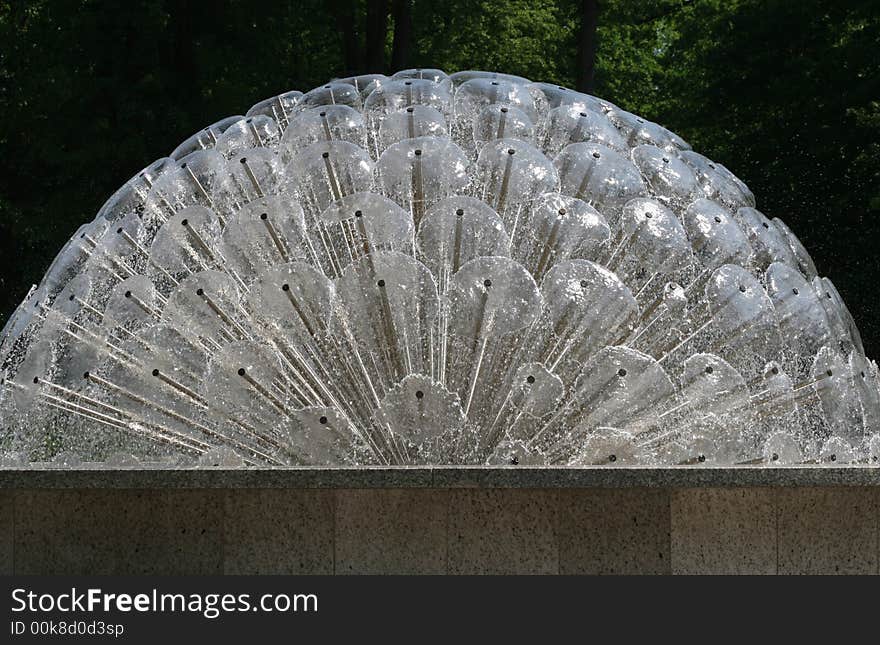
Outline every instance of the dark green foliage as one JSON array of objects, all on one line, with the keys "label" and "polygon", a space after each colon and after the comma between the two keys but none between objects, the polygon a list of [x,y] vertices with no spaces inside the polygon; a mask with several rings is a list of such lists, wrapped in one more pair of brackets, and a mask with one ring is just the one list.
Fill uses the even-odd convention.
[{"label": "dark green foliage", "polygon": [[[415,66],[492,69],[574,86],[581,0],[391,0],[387,2],[298,0],[270,2],[170,0],[0,2],[0,312],[1,321],[39,277],[67,237],[125,180],[199,128],[285,89],[307,89],[333,76],[366,71],[364,61],[400,57]],[[862,328],[870,354],[880,354],[880,299],[876,296],[880,270],[874,247],[880,242],[880,17],[875,0],[828,3],[822,0],[600,0],[596,78],[597,94],[676,130],[702,152],[724,163],[751,185],[762,211],[785,219],[803,240],[821,270],[837,283]],[[388,26],[382,52],[366,52],[368,5],[388,11]],[[394,20],[403,3],[409,3],[413,32],[407,50],[394,52]]]}]

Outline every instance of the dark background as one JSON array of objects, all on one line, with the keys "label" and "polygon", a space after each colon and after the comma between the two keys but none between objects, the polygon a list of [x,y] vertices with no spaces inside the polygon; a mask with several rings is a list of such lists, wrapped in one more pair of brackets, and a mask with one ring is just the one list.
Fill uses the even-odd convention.
[{"label": "dark background", "polygon": [[192,0],[57,0],[46,2],[0,2],[0,325],[42,273],[68,236],[94,213],[114,190],[152,160],[165,155],[189,134],[226,115],[242,113],[257,101],[290,89],[306,90],[335,76],[419,66],[446,70],[489,69],[586,89],[677,131],[699,151],[725,164],[750,185],[766,215],[783,217],[803,241],[821,271],[836,283],[859,324],[869,355],[880,355],[880,300],[876,295],[880,269],[875,250],[880,241],[880,15],[877,0],[555,0],[297,0],[196,2]]}]

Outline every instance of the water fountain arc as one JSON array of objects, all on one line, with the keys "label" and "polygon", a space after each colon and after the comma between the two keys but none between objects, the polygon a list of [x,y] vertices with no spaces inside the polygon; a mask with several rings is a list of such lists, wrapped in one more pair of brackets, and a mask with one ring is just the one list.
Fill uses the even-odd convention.
[{"label": "water fountain arc", "polygon": [[0,446],[5,467],[43,461],[64,468],[92,462],[112,467],[211,467],[503,465],[607,465],[875,463],[880,455],[880,382],[876,363],[866,358],[856,325],[837,291],[784,222],[759,212],[754,194],[728,169],[694,151],[679,135],[596,97],[514,76],[476,71],[405,70],[396,74],[339,79],[305,93],[287,92],[203,129],[129,180],[67,244],[4,328],[0,340]]}]

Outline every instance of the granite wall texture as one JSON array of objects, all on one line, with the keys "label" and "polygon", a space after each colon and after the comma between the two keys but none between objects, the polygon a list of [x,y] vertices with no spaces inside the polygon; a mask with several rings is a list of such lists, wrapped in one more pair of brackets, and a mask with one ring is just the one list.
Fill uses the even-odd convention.
[{"label": "granite wall texture", "polygon": [[172,489],[0,489],[0,574],[227,574],[494,573],[551,574],[856,573],[877,574],[880,557],[880,488],[872,486],[773,487],[549,488]]}]

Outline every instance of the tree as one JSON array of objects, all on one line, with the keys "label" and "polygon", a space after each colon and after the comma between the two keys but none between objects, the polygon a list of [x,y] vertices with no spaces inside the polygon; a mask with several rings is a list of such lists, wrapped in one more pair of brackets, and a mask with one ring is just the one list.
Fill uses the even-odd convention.
[{"label": "tree", "polygon": [[348,76],[360,73],[362,69],[363,57],[359,37],[357,30],[354,3],[346,0],[332,0],[330,4],[335,17],[337,26],[342,37],[345,66],[340,72],[339,76]]},{"label": "tree", "polygon": [[381,73],[386,69],[385,56],[385,49],[388,20],[388,11],[387,0],[368,0],[366,14],[366,52],[365,59],[366,67],[363,71],[370,73]]},{"label": "tree", "polygon": [[578,35],[578,51],[577,58],[578,62],[576,87],[580,91],[592,94],[595,90],[595,65],[597,26],[599,9],[597,0],[581,0],[581,10],[580,15],[581,23]]},{"label": "tree", "polygon": [[413,30],[412,17],[412,0],[394,0],[394,32],[391,61],[391,69],[398,70],[409,68],[412,55],[412,34]]}]

